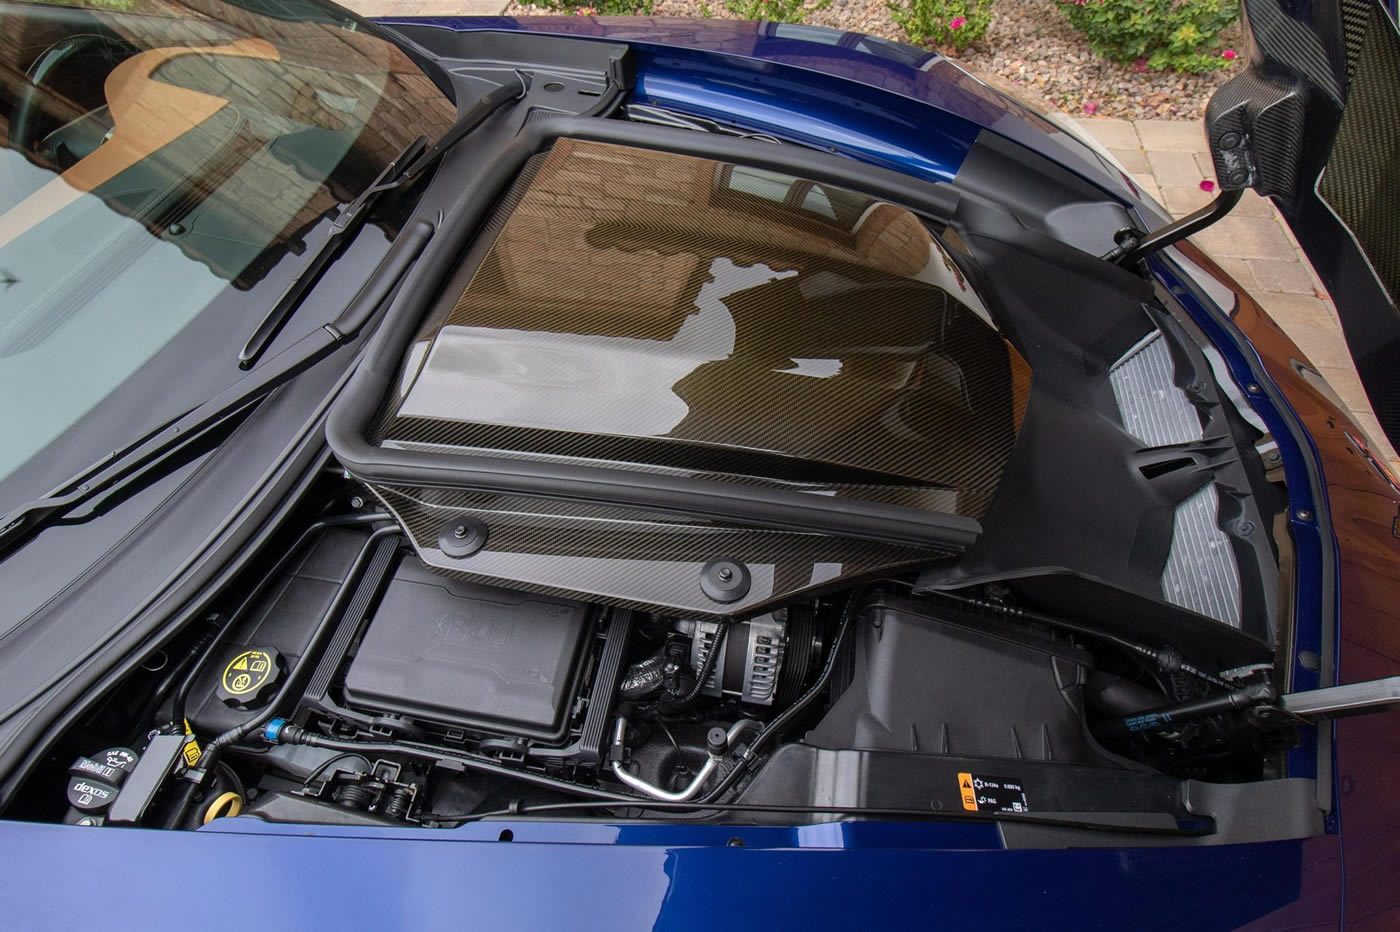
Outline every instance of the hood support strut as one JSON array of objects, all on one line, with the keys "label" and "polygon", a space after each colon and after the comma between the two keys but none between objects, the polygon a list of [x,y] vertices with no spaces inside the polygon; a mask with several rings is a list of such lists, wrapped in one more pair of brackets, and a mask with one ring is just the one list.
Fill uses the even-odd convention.
[{"label": "hood support strut", "polygon": [[1122,231],[1115,237],[1119,244],[1114,249],[1104,255],[1103,259],[1128,268],[1152,254],[1206,228],[1229,213],[1242,197],[1242,189],[1225,190],[1208,205],[1150,234],[1140,235],[1140,231],[1130,229]]}]

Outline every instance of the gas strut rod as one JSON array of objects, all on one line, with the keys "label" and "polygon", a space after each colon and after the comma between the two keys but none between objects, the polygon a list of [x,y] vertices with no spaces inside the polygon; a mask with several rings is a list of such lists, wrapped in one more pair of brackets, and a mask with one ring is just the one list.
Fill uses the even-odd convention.
[{"label": "gas strut rod", "polygon": [[1124,267],[1130,267],[1154,253],[1204,229],[1225,216],[1239,202],[1243,193],[1242,189],[1224,191],[1206,206],[1152,233],[1139,236],[1137,231],[1120,231],[1117,246],[1101,258]]}]

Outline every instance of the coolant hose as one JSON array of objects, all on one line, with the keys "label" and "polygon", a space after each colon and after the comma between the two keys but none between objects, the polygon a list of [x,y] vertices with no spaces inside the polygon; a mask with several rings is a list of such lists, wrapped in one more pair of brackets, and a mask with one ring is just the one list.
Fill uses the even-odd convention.
[{"label": "coolant hose", "polygon": [[726,754],[744,729],[756,723],[748,719],[742,719],[736,722],[724,733],[719,728],[711,729],[715,733],[723,734],[723,740],[711,742],[705,762],[688,785],[679,791],[668,791],[654,785],[626,771],[621,756],[628,723],[625,716],[619,716],[615,726],[611,758],[611,770],[618,780],[630,787],[655,799],[670,802],[685,802],[697,795],[709,778],[722,763]]}]

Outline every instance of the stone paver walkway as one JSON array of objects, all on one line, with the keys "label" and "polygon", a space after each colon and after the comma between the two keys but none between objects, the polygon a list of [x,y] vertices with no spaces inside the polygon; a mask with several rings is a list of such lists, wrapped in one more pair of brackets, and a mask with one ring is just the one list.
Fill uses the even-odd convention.
[{"label": "stone paver walkway", "polygon": [[[1370,438],[1374,450],[1400,472],[1400,461],[1384,438],[1348,355],[1333,304],[1270,202],[1249,191],[1229,216],[1192,238],[1251,293],[1292,338],[1332,386],[1340,402]],[[1200,124],[1194,121],[1142,120],[1087,118],[1077,122],[1104,145],[1152,196],[1178,217],[1202,206],[1214,195],[1201,190],[1200,182],[1215,178]],[[365,16],[498,15],[505,11],[505,0],[348,0],[345,5]]]},{"label": "stone paver walkway", "polygon": [[[1246,288],[1295,342],[1333,388],[1343,407],[1367,434],[1377,455],[1389,460],[1393,469],[1400,470],[1400,462],[1382,433],[1352,363],[1333,304],[1270,201],[1248,191],[1238,206],[1226,217],[1191,239]],[[1194,121],[1145,120],[1132,122],[1120,119],[1095,118],[1076,121],[1114,154],[1138,182],[1176,217],[1192,212],[1215,196],[1201,189],[1200,181],[1215,178],[1201,125]]]}]

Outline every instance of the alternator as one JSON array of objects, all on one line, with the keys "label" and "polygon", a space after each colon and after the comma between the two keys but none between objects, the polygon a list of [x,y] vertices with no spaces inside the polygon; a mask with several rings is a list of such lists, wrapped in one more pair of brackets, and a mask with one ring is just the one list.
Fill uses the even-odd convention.
[{"label": "alternator", "polygon": [[[701,692],[711,696],[729,695],[749,704],[770,705],[774,702],[787,645],[786,624],[771,615],[766,615],[730,625],[726,643],[717,659],[711,676],[707,680]],[[681,622],[679,628],[692,636],[691,667],[698,670],[714,645],[722,626],[714,622]]]}]

